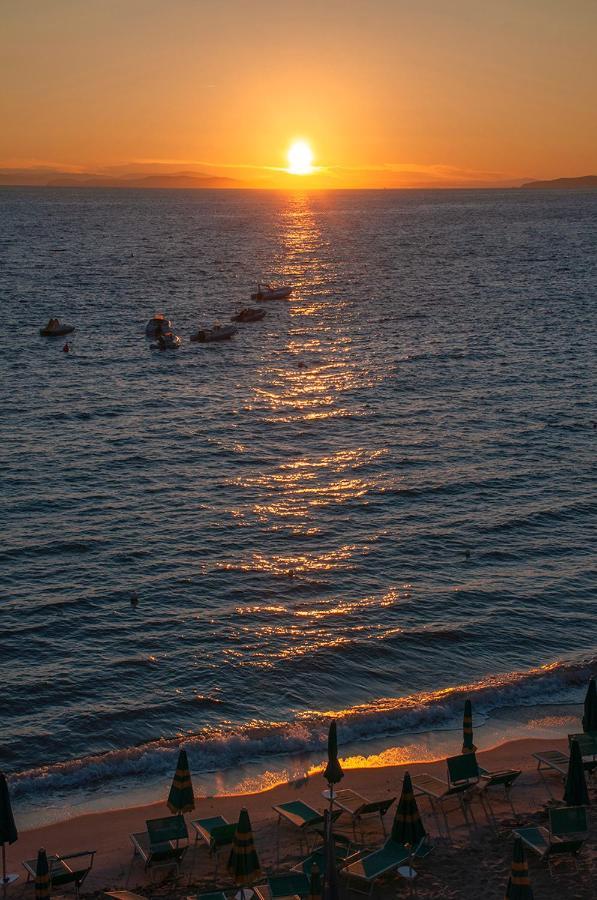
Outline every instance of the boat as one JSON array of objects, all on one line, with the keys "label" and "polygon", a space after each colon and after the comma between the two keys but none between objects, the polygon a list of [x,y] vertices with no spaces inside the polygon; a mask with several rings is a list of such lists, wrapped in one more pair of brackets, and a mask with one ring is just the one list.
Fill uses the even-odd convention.
[{"label": "boat", "polygon": [[266,310],[259,308],[253,308],[249,307],[243,309],[233,317],[231,317],[231,321],[242,322],[253,322],[262,320],[266,314]]},{"label": "boat", "polygon": [[157,336],[157,342],[150,344],[150,348],[164,351],[165,350],[178,350],[181,344],[181,338],[169,331]]},{"label": "boat", "polygon": [[277,287],[273,287],[268,284],[258,284],[256,293],[251,294],[251,299],[259,301],[267,300],[284,299],[288,297],[292,292],[292,287],[288,285],[282,285]]},{"label": "boat", "polygon": [[58,319],[51,318],[45,327],[40,329],[40,335],[45,336],[63,336],[71,333],[75,330],[74,326],[67,324],[61,324]]},{"label": "boat", "polygon": [[210,329],[200,329],[194,334],[189,337],[192,342],[209,342],[229,339],[239,330],[235,327],[230,325],[216,325]]},{"label": "boat", "polygon": [[162,313],[156,313],[147,323],[145,331],[146,337],[150,339],[156,338],[158,334],[163,333],[171,332],[172,326],[172,322],[166,318]]}]

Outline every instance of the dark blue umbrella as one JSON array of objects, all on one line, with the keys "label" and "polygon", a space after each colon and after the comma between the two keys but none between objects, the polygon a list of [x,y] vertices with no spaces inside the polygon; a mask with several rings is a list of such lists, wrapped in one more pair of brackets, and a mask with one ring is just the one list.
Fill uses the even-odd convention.
[{"label": "dark blue umbrella", "polygon": [[588,688],[584,703],[584,713],[582,721],[584,733],[593,732],[597,732],[597,687],[595,678],[591,678]]},{"label": "dark blue umbrella", "polygon": [[571,743],[569,765],[565,785],[564,800],[567,805],[572,806],[589,805],[589,800],[582,757],[580,747],[577,741],[573,740]]},{"label": "dark blue umbrella", "polygon": [[15,825],[7,783],[4,774],[0,772],[0,842],[2,845],[2,872],[3,870],[2,884],[5,886],[17,880],[19,875],[6,873],[6,844],[13,844],[18,838],[18,833]]},{"label": "dark blue umbrella", "polygon": [[332,785],[338,784],[343,777],[343,772],[338,759],[338,754],[337,731],[336,721],[334,718],[330,725],[328,739],[328,762],[323,774],[325,779],[330,786],[330,791]]}]

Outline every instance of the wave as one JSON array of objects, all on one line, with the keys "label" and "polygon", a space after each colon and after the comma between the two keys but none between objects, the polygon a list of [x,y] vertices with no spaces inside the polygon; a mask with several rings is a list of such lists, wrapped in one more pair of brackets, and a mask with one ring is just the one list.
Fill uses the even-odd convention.
[{"label": "wave", "polygon": [[560,661],[527,670],[494,675],[476,682],[394,698],[382,698],[341,711],[307,711],[299,714],[290,722],[252,722],[242,726],[227,725],[217,728],[207,728],[198,733],[157,739],[140,745],[38,767],[11,774],[8,778],[15,798],[35,794],[38,803],[41,794],[104,787],[110,782],[129,778],[168,777],[173,771],[179,746],[184,743],[193,772],[214,772],[275,756],[324,751],[329,723],[333,717],[338,721],[341,746],[377,737],[448,729],[460,726],[464,698],[472,699],[476,720],[499,708],[541,705],[562,702],[581,702],[583,689],[589,677],[597,671],[597,656],[574,660]]}]

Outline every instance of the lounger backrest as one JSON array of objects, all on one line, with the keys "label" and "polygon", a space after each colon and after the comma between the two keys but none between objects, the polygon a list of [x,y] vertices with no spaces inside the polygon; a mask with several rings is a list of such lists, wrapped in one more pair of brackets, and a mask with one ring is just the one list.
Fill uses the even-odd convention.
[{"label": "lounger backrest", "polygon": [[363,804],[357,809],[355,814],[359,816],[376,813],[383,815],[390,807],[394,802],[396,798],[392,798]]},{"label": "lounger backrest", "polygon": [[[73,883],[79,885],[81,885],[93,866],[95,851],[83,851],[57,858],[64,864],[65,868],[58,872],[54,871],[51,878],[52,886],[59,886]],[[79,860],[75,865],[74,860]]]},{"label": "lounger backrest", "polygon": [[457,784],[461,784],[464,782],[476,782],[479,778],[479,767],[474,753],[468,753],[446,759],[448,771],[449,780],[452,785]]},{"label": "lounger backrest", "polygon": [[573,834],[586,833],[588,829],[587,814],[586,806],[569,806],[568,807],[554,808],[549,810],[549,821],[551,833],[559,837]]},{"label": "lounger backrest", "polygon": [[154,845],[171,841],[178,841],[188,839],[188,833],[185,818],[181,815],[167,817],[154,819],[146,821],[147,832],[149,836],[150,844]]},{"label": "lounger backrest", "polygon": [[213,850],[232,844],[237,827],[237,823],[231,823],[214,827],[210,832],[211,846]]},{"label": "lounger backrest", "polygon": [[581,756],[593,756],[597,755],[597,735],[590,733],[581,733],[577,734],[569,734],[568,739],[571,748],[573,741],[576,741],[579,745]]}]

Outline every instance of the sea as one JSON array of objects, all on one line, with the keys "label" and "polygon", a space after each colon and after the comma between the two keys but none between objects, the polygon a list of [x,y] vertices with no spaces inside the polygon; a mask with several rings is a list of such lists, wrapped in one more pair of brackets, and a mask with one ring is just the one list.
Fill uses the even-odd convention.
[{"label": "sea", "polygon": [[[6,188],[0,190],[1,406],[2,502],[0,508],[0,768],[7,772],[17,820],[23,826],[166,797],[180,744],[186,747],[198,796],[262,789],[315,772],[324,759],[328,724],[336,716],[344,768],[437,758],[459,751],[464,698],[473,701],[476,745],[483,749],[520,736],[556,737],[578,730],[587,678],[597,671],[595,547],[597,192],[504,190],[273,192]],[[264,321],[242,326],[230,342],[202,345],[188,341],[196,327],[226,322],[245,305],[258,282],[291,283],[291,298],[267,303]],[[166,314],[183,343],[177,352],[151,350],[144,327],[157,310]],[[51,316],[76,326],[66,354],[63,339],[40,337],[39,330]]]}]

